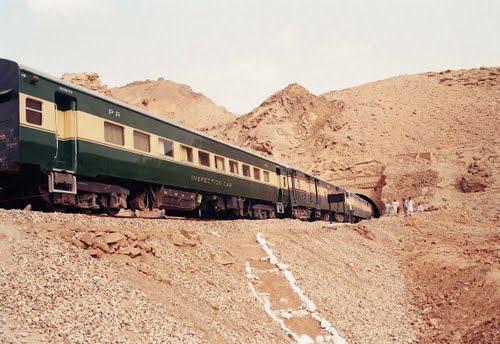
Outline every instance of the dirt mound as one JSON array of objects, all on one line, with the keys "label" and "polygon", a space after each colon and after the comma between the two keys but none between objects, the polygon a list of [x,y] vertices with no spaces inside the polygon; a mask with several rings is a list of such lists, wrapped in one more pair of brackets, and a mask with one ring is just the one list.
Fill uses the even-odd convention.
[{"label": "dirt mound", "polygon": [[[326,93],[324,96],[329,99],[338,99],[345,102],[347,108],[340,116],[348,124],[337,133],[340,137],[350,135],[357,145],[352,145],[348,151],[350,156],[361,157],[371,156],[384,161],[389,160],[396,155],[429,152],[444,147],[466,143],[491,142],[495,141],[497,129],[500,125],[500,119],[495,114],[500,111],[499,90],[483,88],[447,87],[440,84],[437,79],[428,77],[425,73],[416,75],[401,76],[364,85],[354,88]],[[341,150],[334,152],[341,156],[346,156]]]},{"label": "dirt mound", "polygon": [[94,72],[84,72],[82,73],[66,73],[62,75],[61,79],[78,85],[99,93],[103,93],[103,94],[108,96],[111,94],[108,86],[104,85],[101,80],[98,74]]},{"label": "dirt mound", "polygon": [[216,124],[233,120],[237,117],[202,94],[194,92],[189,86],[160,78],[154,81],[149,80],[136,82],[131,83],[121,87],[110,89],[111,96],[127,103],[146,110],[164,119],[173,121],[186,126],[197,129],[207,125],[207,123]]},{"label": "dirt mound", "polygon": [[160,77],[156,80],[134,81],[124,86],[110,89],[105,85],[103,85],[97,73],[89,72],[82,73],[67,73],[63,74],[62,79],[114,98],[136,107],[141,108],[166,120],[172,121],[192,128],[199,129],[207,125],[207,123],[214,125],[231,121],[237,116],[229,112],[223,107],[216,104],[203,94],[194,92],[189,86],[176,83]]},{"label": "dirt mound", "polygon": [[312,94],[303,87],[297,84],[292,84],[268,98],[258,107],[249,113],[240,117],[231,123],[210,128],[208,132],[224,139],[231,140],[239,145],[251,148],[265,155],[274,157],[289,162],[292,155],[302,152],[304,147],[304,142],[308,142],[307,147],[313,146],[321,146],[325,144],[322,135],[323,130],[334,130],[337,126],[336,116],[341,112],[344,106],[342,102],[327,99]]}]

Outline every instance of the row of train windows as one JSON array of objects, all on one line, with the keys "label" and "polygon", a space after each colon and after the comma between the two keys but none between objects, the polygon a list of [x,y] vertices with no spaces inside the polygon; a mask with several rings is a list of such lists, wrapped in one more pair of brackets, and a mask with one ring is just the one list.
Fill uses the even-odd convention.
[{"label": "row of train windows", "polygon": [[[111,123],[105,121],[104,126],[105,141],[111,143],[123,146],[125,145],[124,131],[124,127]],[[26,121],[31,124],[42,125],[42,102],[30,98],[26,98]],[[134,149],[146,152],[151,152],[150,139],[150,135],[134,130],[133,135]],[[165,156],[174,158],[174,150],[172,141],[159,138],[158,141],[159,153]],[[181,160],[187,162],[194,163],[193,150],[191,147],[181,145]],[[206,167],[211,167],[209,152],[198,151],[199,164]],[[215,155],[215,169],[221,171],[226,171],[225,158]],[[238,162],[229,159],[229,172],[238,175],[240,174]],[[245,177],[251,178],[251,166],[242,163],[241,174]],[[261,170],[253,166],[253,178],[257,180],[261,180]],[[264,182],[270,182],[270,175],[268,171],[263,171],[263,178]]]},{"label": "row of train windows", "polygon": [[[105,135],[105,141],[111,143],[124,146],[124,127],[107,122],[104,123]],[[134,149],[146,152],[151,152],[150,141],[150,136],[146,134],[134,130],[133,135],[134,145]],[[167,140],[162,138],[158,138],[158,142],[159,154],[174,158],[174,145],[173,141]],[[187,146],[180,144],[180,160],[185,162],[194,163],[194,152],[192,147]],[[198,150],[198,159],[199,165],[206,167],[211,167],[210,153]],[[220,156],[214,155],[214,168],[219,171],[226,171],[225,158]],[[238,162],[229,159],[229,173],[240,175]],[[245,177],[251,178],[251,165],[241,164],[241,174]],[[261,180],[261,171],[258,167],[253,167],[253,178],[257,180]],[[263,171],[263,178],[264,182],[270,182],[270,173],[267,171]]]},{"label": "row of train windows", "polygon": [[[295,186],[297,189],[306,191],[311,192],[315,192],[314,189],[314,184],[315,183],[311,182],[304,181],[296,177],[295,182]],[[328,187],[329,189],[328,185],[326,188],[319,188],[317,189],[318,194],[319,194],[323,193],[324,197],[328,197]],[[286,180],[287,179],[283,178],[283,183],[286,188]],[[302,189],[303,183],[307,184]]]}]

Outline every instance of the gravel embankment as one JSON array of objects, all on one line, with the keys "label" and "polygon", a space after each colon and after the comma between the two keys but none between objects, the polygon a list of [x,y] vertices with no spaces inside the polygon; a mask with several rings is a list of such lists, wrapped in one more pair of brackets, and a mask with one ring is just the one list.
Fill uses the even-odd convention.
[{"label": "gravel embankment", "polygon": [[[197,342],[286,343],[291,341],[267,315],[249,290],[244,268],[245,262],[256,254],[255,234],[262,231],[281,261],[287,264],[305,293],[316,303],[321,314],[350,342],[362,343],[410,341],[415,338],[411,323],[416,321],[404,285],[402,274],[389,249],[395,240],[387,234],[368,232],[361,225],[332,227],[321,222],[311,223],[289,220],[249,221],[203,221],[179,219],[161,220],[99,217],[76,214],[62,214],[0,210],[0,279],[0,342],[61,342],[68,343],[149,342]],[[83,243],[89,237],[97,241],[108,239],[109,244]],[[130,254],[130,247],[137,249],[135,254]]]}]

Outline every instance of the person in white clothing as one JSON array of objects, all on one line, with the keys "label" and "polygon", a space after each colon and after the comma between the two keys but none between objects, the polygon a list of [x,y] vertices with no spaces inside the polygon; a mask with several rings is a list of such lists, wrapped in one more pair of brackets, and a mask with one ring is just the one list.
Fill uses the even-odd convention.
[{"label": "person in white clothing", "polygon": [[416,208],[416,211],[419,212],[423,212],[424,210],[424,206],[420,203],[419,202]]},{"label": "person in white clothing", "polygon": [[389,214],[390,216],[391,209],[391,205],[389,201],[385,200],[384,203],[384,215],[388,216]]},{"label": "person in white clothing", "polygon": [[398,208],[400,204],[399,203],[396,199],[394,199],[391,205],[391,215],[397,215],[398,211]]},{"label": "person in white clothing", "polygon": [[406,207],[406,211],[408,216],[411,216],[413,212],[413,200],[409,197],[406,202],[407,202]]}]

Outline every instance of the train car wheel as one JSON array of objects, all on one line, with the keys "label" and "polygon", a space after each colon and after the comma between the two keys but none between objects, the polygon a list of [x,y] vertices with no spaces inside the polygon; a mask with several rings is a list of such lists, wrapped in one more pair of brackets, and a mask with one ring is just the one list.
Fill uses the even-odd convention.
[{"label": "train car wheel", "polygon": [[345,218],[344,214],[339,213],[335,213],[334,218],[336,222],[345,222]]},{"label": "train car wheel", "polygon": [[118,215],[118,214],[121,209],[119,208],[111,208],[107,207],[106,206],[105,211],[109,216],[114,216]]},{"label": "train car wheel", "polygon": [[145,194],[141,194],[134,197],[131,203],[132,203],[132,208],[136,210],[140,210],[142,211],[146,209],[146,205]]},{"label": "train car wheel", "polygon": [[325,212],[321,214],[320,219],[323,221],[329,221],[330,219],[330,214],[327,212]]}]

